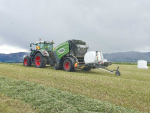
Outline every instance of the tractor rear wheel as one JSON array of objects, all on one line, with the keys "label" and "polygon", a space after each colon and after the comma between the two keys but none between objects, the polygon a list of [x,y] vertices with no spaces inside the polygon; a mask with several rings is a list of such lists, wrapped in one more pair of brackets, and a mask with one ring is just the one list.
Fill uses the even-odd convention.
[{"label": "tractor rear wheel", "polygon": [[47,62],[47,58],[43,56],[39,53],[38,52],[35,56],[34,60],[35,64],[36,67],[39,68],[44,68]]},{"label": "tractor rear wheel", "polygon": [[66,71],[74,71],[75,70],[73,65],[72,64],[71,60],[69,59],[65,59],[63,63],[63,69]]},{"label": "tractor rear wheel", "polygon": [[31,66],[31,59],[27,56],[25,56],[23,60],[23,65],[26,66]]}]

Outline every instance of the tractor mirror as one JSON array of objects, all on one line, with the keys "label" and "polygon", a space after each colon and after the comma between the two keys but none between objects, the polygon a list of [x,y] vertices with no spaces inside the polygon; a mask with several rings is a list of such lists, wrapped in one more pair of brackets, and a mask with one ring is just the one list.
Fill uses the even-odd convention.
[{"label": "tractor mirror", "polygon": [[32,44],[30,44],[30,47],[32,47]]}]

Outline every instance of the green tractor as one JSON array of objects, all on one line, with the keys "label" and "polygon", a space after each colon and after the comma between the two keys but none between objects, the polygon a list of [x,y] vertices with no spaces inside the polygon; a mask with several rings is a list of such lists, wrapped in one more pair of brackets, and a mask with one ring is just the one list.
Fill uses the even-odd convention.
[{"label": "green tractor", "polygon": [[76,40],[72,39],[74,40],[69,40],[63,43],[62,43],[53,49],[53,46],[54,42],[44,41],[40,41],[36,43],[32,43],[31,42],[30,47],[32,47],[32,45],[36,45],[36,49],[34,50],[31,49],[31,51],[30,55],[28,55],[24,56],[23,61],[24,66],[29,66],[33,64],[38,68],[44,68],[46,64],[47,64],[54,67],[55,70],[62,69],[63,69],[66,71],[74,71],[77,69],[81,69],[86,71],[90,71],[92,69],[98,68],[102,68],[110,72],[116,71],[116,75],[120,75],[119,68],[118,66],[117,70],[110,70],[105,67],[107,67],[113,63],[109,62],[103,62],[103,56],[102,52],[98,51],[88,51],[88,46],[85,41],[80,40]]},{"label": "green tractor", "polygon": [[46,64],[54,65],[53,62],[55,61],[52,61],[53,55],[53,46],[54,42],[52,41],[53,42],[45,41],[40,41],[36,43],[31,43],[30,46],[31,47],[33,46],[31,45],[36,45],[36,49],[34,50],[31,48],[31,52],[30,55],[28,55],[24,56],[23,61],[24,66],[31,66],[32,64],[36,64],[34,65],[38,68],[44,68]]}]

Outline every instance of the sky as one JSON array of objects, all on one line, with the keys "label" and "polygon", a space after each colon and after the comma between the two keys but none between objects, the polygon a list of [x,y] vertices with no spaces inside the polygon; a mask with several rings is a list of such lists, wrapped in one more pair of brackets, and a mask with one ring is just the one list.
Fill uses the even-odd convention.
[{"label": "sky", "polygon": [[15,0],[11,1],[7,0],[0,0],[0,53],[5,53],[5,54],[17,52],[26,52],[30,50],[29,43],[36,43],[40,37],[42,41],[55,41],[54,47],[68,40],[72,39],[76,39],[85,41],[89,46],[91,51],[102,51],[103,53],[124,52],[129,51],[150,52],[150,4],[150,0],[87,0]]}]

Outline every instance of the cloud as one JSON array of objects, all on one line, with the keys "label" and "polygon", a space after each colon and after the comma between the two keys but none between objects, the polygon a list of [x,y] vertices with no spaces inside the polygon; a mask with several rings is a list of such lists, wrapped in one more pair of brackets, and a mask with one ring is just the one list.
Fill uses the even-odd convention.
[{"label": "cloud", "polygon": [[12,53],[23,52],[30,52],[28,50],[17,47],[12,46],[8,45],[0,45],[0,53],[8,54]]},{"label": "cloud", "polygon": [[145,48],[150,47],[149,43],[150,41],[150,31],[149,33],[150,25],[150,15],[149,13],[150,9],[149,5],[150,1],[146,0],[145,1],[139,0],[123,0],[119,1],[117,0],[113,1],[107,0],[102,0],[96,1],[86,0],[86,2],[83,0],[62,0],[64,1],[56,0],[46,0],[40,1],[42,0],[30,1],[32,0],[20,1],[16,0],[9,2],[5,0],[0,0],[0,13],[1,17],[0,30],[0,43],[19,47],[20,48],[28,49],[30,43],[38,41],[40,37],[42,40],[49,41],[54,40],[55,46],[70,39],[80,39],[87,42],[90,46],[90,50],[100,50],[106,53],[120,51],[120,52],[127,51],[140,51],[139,48],[144,51],[146,50],[148,51],[150,50]]}]

